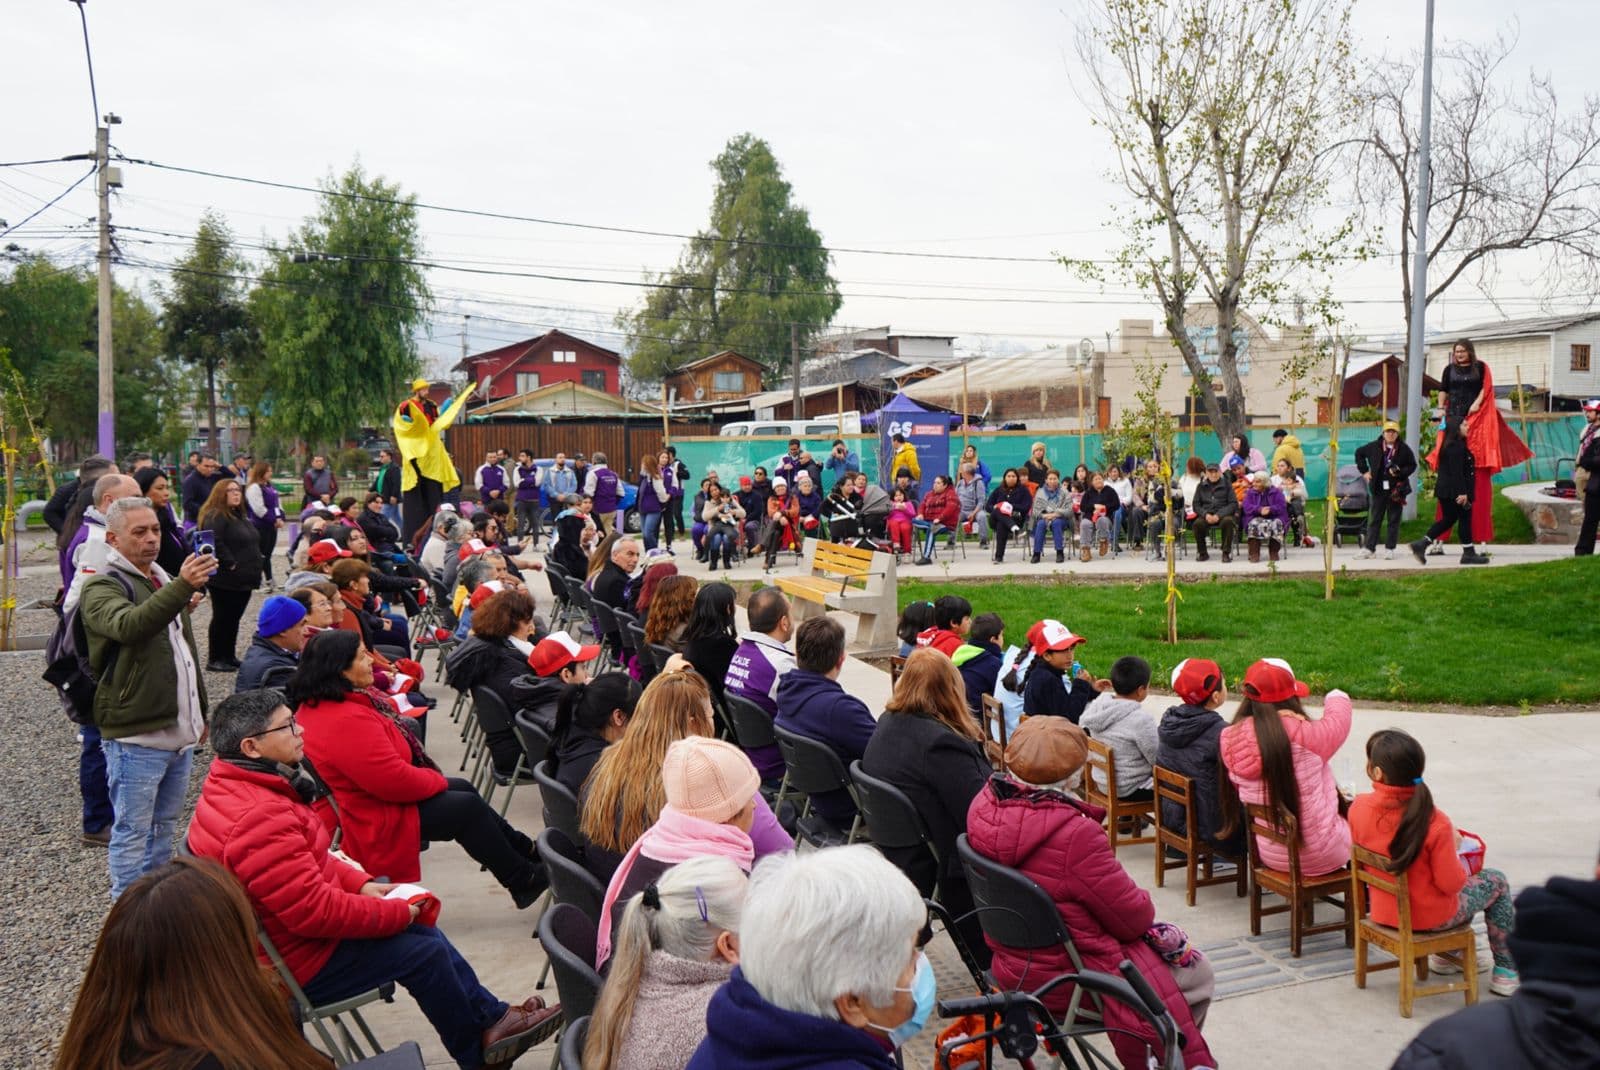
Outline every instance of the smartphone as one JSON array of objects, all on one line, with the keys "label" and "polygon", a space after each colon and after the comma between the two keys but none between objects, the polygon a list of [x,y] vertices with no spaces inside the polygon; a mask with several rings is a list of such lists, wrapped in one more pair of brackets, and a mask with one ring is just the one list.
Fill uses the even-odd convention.
[{"label": "smartphone", "polygon": [[[196,529],[193,534],[194,552],[198,554],[209,555],[215,558],[215,532],[207,529]],[[214,566],[210,571],[209,575],[215,575],[217,570]]]}]

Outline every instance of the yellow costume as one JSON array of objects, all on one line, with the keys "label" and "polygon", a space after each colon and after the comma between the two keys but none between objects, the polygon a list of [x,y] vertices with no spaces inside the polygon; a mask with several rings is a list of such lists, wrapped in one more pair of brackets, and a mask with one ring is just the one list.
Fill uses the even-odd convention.
[{"label": "yellow costume", "polygon": [[440,436],[463,409],[476,384],[471,384],[461,393],[449,401],[431,425],[413,396],[400,404],[392,420],[392,428],[402,459],[402,491],[409,491],[415,488],[420,474],[439,483],[445,492],[460,484],[460,479]]}]

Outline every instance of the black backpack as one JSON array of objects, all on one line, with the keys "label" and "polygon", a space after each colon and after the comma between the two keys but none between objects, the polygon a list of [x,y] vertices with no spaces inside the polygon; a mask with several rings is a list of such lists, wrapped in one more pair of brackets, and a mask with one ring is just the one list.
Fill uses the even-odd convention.
[{"label": "black backpack", "polygon": [[[46,646],[47,667],[42,678],[56,688],[68,717],[77,724],[92,724],[97,679],[90,665],[88,641],[81,618],[82,600],[78,605],[63,615]],[[114,670],[121,644],[112,644],[101,672],[108,677]],[[114,569],[100,574],[116,580],[131,601],[133,594],[129,580]]]}]

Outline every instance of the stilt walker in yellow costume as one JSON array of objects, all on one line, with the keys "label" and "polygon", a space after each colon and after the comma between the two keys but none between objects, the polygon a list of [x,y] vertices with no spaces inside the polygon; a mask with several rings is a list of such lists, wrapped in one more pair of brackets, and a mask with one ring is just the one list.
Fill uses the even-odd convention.
[{"label": "stilt walker in yellow costume", "polygon": [[392,421],[395,442],[401,456],[402,474],[402,543],[409,547],[415,532],[439,509],[444,492],[460,484],[460,478],[441,437],[464,407],[476,384],[471,384],[439,410],[428,396],[430,381],[418,377],[412,384],[413,393],[398,406]]}]

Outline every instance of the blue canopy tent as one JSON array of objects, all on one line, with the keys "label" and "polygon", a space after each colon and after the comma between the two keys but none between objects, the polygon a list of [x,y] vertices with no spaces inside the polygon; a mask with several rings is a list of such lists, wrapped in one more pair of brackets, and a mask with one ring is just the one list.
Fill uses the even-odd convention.
[{"label": "blue canopy tent", "polygon": [[934,476],[949,473],[949,442],[952,419],[960,419],[952,414],[928,409],[901,393],[869,417],[874,418],[879,434],[879,479],[885,487],[893,485],[894,473],[888,470],[894,451],[892,439],[895,434],[901,434],[916,447],[921,476],[918,492],[919,498],[930,490]]}]

